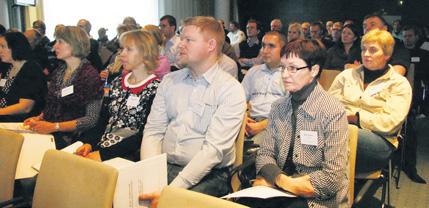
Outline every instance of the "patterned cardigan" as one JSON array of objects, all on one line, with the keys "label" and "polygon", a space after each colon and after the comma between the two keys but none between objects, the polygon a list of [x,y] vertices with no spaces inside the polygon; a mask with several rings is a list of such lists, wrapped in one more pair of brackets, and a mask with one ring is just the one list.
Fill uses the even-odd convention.
[{"label": "patterned cardigan", "polygon": [[[315,190],[315,197],[307,199],[309,207],[347,207],[348,179],[348,153],[347,120],[345,110],[342,104],[332,96],[322,89],[322,87],[318,84],[311,93],[303,104],[298,107],[296,114],[296,135],[293,154],[293,162],[296,167],[297,175],[309,175],[311,183]],[[274,165],[283,170],[288,153],[291,141],[292,129],[291,120],[292,112],[291,95],[276,101],[273,105],[270,113],[269,122],[267,129],[267,136],[264,140],[258,153],[256,163],[257,173],[261,174],[260,170],[265,167]],[[317,146],[301,144],[300,133],[302,131],[313,131],[317,132]]]}]

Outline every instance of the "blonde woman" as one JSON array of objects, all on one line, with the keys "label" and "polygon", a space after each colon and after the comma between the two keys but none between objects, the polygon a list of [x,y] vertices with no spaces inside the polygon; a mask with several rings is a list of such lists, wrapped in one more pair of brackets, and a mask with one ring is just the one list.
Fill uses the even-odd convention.
[{"label": "blonde woman", "polygon": [[153,73],[162,79],[164,75],[165,75],[170,72],[170,65],[168,61],[168,59],[164,52],[165,44],[164,36],[162,36],[161,31],[158,26],[152,25],[146,25],[143,29],[153,35],[158,45],[160,51],[159,62],[159,66]]},{"label": "blonde woman", "polygon": [[398,146],[397,136],[406,117],[410,108],[412,92],[411,87],[406,78],[394,71],[393,67],[387,64],[392,55],[395,42],[390,33],[382,30],[374,29],[363,36],[361,43],[361,53],[363,65],[357,68],[347,69],[338,75],[331,86],[329,92],[340,100],[346,108],[348,122],[359,127],[359,137],[357,149],[356,173],[368,172],[380,169],[386,166],[393,150]]},{"label": "blonde woman", "polygon": [[55,137],[56,146],[59,150],[77,139],[77,135],[81,132],[94,126],[97,122],[102,100],[103,92],[102,84],[98,75],[98,71],[84,58],[90,53],[90,47],[89,36],[81,28],[74,26],[67,26],[57,32],[54,48],[57,58],[64,61],[53,73],[46,98],[46,106],[39,116],[29,118],[23,122],[32,130],[39,133],[53,133]]},{"label": "blonde woman", "polygon": [[94,160],[101,161],[116,157],[125,157],[131,159],[134,154],[138,151],[141,145],[142,134],[160,79],[153,73],[159,64],[158,58],[159,52],[158,44],[150,33],[146,31],[134,30],[122,34],[120,38],[121,52],[118,56],[124,69],[129,72],[116,78],[112,83],[112,90],[109,95],[111,101],[108,106],[108,123],[103,134],[75,150],[77,154]]}]

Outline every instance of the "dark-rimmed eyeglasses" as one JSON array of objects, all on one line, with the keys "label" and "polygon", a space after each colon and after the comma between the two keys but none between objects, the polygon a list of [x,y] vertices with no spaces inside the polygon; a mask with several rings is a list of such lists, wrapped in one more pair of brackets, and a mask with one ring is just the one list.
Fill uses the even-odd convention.
[{"label": "dark-rimmed eyeglasses", "polygon": [[282,74],[285,70],[288,71],[290,73],[296,73],[298,71],[302,69],[308,68],[311,67],[307,65],[302,67],[287,66],[281,65],[280,67]]}]

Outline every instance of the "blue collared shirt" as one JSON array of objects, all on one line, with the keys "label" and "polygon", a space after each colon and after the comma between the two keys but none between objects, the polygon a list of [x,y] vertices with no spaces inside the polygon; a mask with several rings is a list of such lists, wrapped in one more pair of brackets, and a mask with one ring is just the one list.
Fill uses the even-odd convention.
[{"label": "blue collared shirt", "polygon": [[173,181],[170,185],[185,188],[191,187],[197,183],[214,168],[220,168],[232,165],[235,159],[234,143],[239,131],[244,115],[246,106],[243,88],[235,79],[220,68],[217,63],[204,74],[196,78],[191,75],[190,69],[186,68],[166,75],[159,86],[144,132],[141,155],[142,159],[165,152],[168,156],[168,162],[184,166],[183,170]]},{"label": "blue collared shirt", "polygon": [[261,120],[268,118],[268,115],[271,109],[271,104],[278,99],[286,95],[281,78],[281,73],[280,68],[269,69],[266,64],[261,64],[253,67],[247,72],[242,82],[245,92],[246,96],[246,100],[250,103],[250,117],[254,119]]}]

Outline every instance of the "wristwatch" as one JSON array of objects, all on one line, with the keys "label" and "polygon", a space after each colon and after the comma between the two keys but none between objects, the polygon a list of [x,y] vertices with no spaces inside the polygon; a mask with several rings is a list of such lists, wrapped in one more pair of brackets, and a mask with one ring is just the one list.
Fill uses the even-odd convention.
[{"label": "wristwatch", "polygon": [[59,122],[56,122],[55,125],[55,130],[58,131],[60,130],[60,127]]}]

